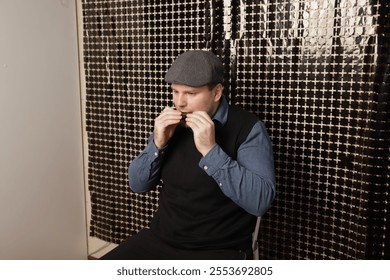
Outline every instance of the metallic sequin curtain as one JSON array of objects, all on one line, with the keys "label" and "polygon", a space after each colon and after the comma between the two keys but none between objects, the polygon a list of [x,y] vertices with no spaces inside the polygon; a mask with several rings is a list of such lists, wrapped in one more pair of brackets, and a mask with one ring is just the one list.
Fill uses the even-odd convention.
[{"label": "metallic sequin curtain", "polygon": [[231,103],[235,103],[257,114],[265,122],[274,146],[277,183],[277,195],[272,207],[263,218],[259,236],[261,257],[267,259],[379,259],[390,258],[389,114],[390,60],[390,28],[389,23],[390,3],[385,0],[242,1],[169,1],[165,0],[145,1],[102,1],[82,0],[83,40],[86,83],[86,107],[88,148],[88,186],[91,194],[92,212],[90,234],[107,241],[118,243],[147,226],[157,207],[160,185],[152,193],[136,194],[130,191],[127,180],[127,165],[142,150],[153,127],[153,120],[164,106],[171,105],[170,89],[163,81],[163,76],[175,57],[187,49],[208,49],[216,53],[225,63],[225,94]]}]

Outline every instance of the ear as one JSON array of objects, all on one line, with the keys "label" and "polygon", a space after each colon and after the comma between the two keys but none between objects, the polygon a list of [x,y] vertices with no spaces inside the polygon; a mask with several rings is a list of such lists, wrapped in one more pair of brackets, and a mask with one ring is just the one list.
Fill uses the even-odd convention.
[{"label": "ear", "polygon": [[217,102],[221,99],[223,92],[223,87],[221,83],[217,84],[214,88],[214,101]]}]

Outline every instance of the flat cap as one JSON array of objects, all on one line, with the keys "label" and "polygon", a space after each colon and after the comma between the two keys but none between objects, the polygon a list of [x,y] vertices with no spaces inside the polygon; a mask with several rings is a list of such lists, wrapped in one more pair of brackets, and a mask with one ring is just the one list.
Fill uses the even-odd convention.
[{"label": "flat cap", "polygon": [[209,51],[197,50],[191,50],[179,55],[168,70],[165,76],[165,81],[168,83],[174,83],[181,84],[193,87],[199,87],[211,84],[215,84],[223,82],[224,67],[222,63],[216,55]]}]

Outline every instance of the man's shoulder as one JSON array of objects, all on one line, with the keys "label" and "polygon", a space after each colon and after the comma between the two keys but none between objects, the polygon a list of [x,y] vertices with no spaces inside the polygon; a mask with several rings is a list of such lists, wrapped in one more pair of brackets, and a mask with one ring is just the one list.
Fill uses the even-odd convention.
[{"label": "man's shoulder", "polygon": [[229,108],[229,113],[230,118],[243,120],[253,123],[253,124],[259,121],[260,121],[259,117],[255,114],[249,111],[242,108],[241,106],[237,105],[230,105]]},{"label": "man's shoulder", "polygon": [[258,116],[251,112],[243,109],[243,108],[237,105],[230,105],[229,108],[226,129],[238,132],[239,134],[244,136],[245,137],[252,129],[255,125],[256,123],[260,122],[260,120]]},{"label": "man's shoulder", "polygon": [[225,152],[234,159],[236,159],[238,149],[245,140],[254,127],[256,123],[259,123],[259,118],[254,114],[236,105],[229,106],[227,121],[223,127],[218,134],[217,141]]}]

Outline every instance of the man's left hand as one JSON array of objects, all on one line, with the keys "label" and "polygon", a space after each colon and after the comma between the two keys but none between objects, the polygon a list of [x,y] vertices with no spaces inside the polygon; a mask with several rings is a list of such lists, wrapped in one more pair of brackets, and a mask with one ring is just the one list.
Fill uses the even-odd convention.
[{"label": "man's left hand", "polygon": [[194,136],[194,141],[197,148],[200,153],[204,156],[208,153],[215,144],[215,128],[214,123],[210,117],[206,112],[202,111],[196,111],[186,115],[186,121],[185,119],[187,125],[192,129]]}]

